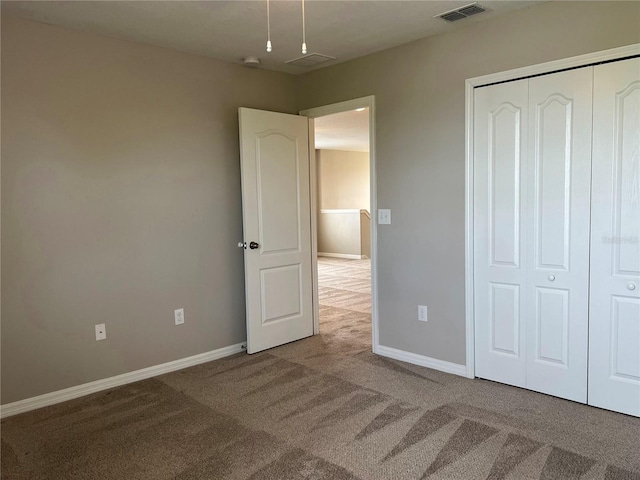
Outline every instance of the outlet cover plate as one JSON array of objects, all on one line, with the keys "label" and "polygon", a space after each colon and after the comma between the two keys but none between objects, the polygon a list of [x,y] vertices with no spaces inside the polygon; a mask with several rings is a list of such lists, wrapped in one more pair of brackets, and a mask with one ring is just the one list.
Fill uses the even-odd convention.
[{"label": "outlet cover plate", "polygon": [[96,324],[95,327],[95,331],[96,341],[105,340],[106,338],[106,325],[104,324]]},{"label": "outlet cover plate", "polygon": [[185,319],[184,314],[184,310],[185,309],[182,308],[174,310],[175,325],[180,325],[184,324]]}]

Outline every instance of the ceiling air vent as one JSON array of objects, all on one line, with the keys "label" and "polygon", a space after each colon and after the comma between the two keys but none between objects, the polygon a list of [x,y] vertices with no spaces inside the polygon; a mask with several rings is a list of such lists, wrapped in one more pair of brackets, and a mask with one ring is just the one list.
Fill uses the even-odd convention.
[{"label": "ceiling air vent", "polygon": [[473,3],[435,16],[434,18],[440,18],[448,22],[452,22],[463,19],[476,14],[486,11],[483,7],[475,3]]},{"label": "ceiling air vent", "polygon": [[485,10],[484,8],[476,4],[472,4],[458,9],[458,12],[464,15],[469,16],[484,12]]},{"label": "ceiling air vent", "polygon": [[310,67],[336,59],[330,56],[316,53],[312,53],[295,59],[287,61],[287,64],[306,68]]}]

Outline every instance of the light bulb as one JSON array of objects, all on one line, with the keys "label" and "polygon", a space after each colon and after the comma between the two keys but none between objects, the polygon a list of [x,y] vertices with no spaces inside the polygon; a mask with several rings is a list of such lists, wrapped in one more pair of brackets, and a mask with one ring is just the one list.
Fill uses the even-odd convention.
[{"label": "light bulb", "polygon": [[272,45],[270,40],[268,40],[266,46],[266,48],[267,52],[271,52],[272,50]]},{"label": "light bulb", "polygon": [[303,42],[302,45],[302,54],[306,54],[307,52],[307,46],[305,42]]}]

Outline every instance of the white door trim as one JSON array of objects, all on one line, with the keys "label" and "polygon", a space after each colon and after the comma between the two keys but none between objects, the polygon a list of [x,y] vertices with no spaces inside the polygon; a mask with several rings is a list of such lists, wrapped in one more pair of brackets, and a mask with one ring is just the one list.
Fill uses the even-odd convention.
[{"label": "white door trim", "polygon": [[[379,346],[378,312],[377,267],[377,228],[375,211],[377,211],[376,165],[375,124],[375,96],[369,96],[300,111],[300,115],[312,118],[353,110],[357,108],[369,108],[370,186],[371,231],[371,271],[372,313],[372,349],[375,354]],[[312,239],[312,270],[314,274],[313,284],[314,314],[314,334],[319,334],[319,327],[317,271],[317,203],[315,146],[311,139],[314,139],[313,121],[310,121],[310,147],[314,152],[310,152],[311,166],[312,223],[311,231]]]},{"label": "white door trim", "polygon": [[465,130],[466,134],[465,149],[465,300],[466,334],[466,377],[475,378],[474,319],[474,269],[473,220],[474,216],[473,205],[474,192],[473,152],[474,141],[473,137],[474,115],[474,88],[481,86],[549,73],[556,71],[563,70],[640,55],[640,43],[627,46],[620,47],[516,69],[467,79],[465,83]]},{"label": "white door trim", "polygon": [[310,189],[311,227],[311,231],[312,291],[313,313],[313,335],[319,335],[319,308],[318,279],[317,250],[318,246],[317,239],[318,206],[317,175],[317,161],[315,151],[315,122],[314,118],[309,116],[309,131],[308,136],[309,150],[310,172],[309,178],[310,182]]}]

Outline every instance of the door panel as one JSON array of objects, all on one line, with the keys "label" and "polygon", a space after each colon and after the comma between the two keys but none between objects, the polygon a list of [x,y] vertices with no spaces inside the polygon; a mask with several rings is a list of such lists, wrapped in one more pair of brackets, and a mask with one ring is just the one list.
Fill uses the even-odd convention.
[{"label": "door panel", "polygon": [[519,286],[506,284],[490,283],[491,295],[489,316],[491,324],[491,353],[499,353],[513,356],[518,359],[520,347],[519,343],[520,333],[519,329],[520,323],[520,311]]},{"label": "door panel", "polygon": [[282,252],[290,250],[297,251],[299,247],[299,230],[298,219],[300,215],[300,194],[298,182],[298,160],[296,138],[287,137],[278,131],[271,130],[256,136],[256,163],[258,183],[258,204],[259,222],[261,242],[261,254]]},{"label": "door panel", "polygon": [[474,154],[474,306],[476,314],[476,374],[480,377],[525,387],[525,350],[522,319],[524,286],[526,279],[521,263],[521,252],[527,251],[527,235],[522,230],[522,215],[526,208],[522,201],[525,188],[523,167],[526,150],[528,81],[524,80],[477,89],[475,95]]},{"label": "door panel", "polygon": [[638,176],[639,172],[639,165],[638,158],[640,146],[640,80],[630,83],[620,92],[616,94],[615,125],[613,134],[615,140],[614,165],[615,171],[613,196],[614,204],[613,210],[614,216],[614,235],[622,241],[612,243],[614,251],[614,271],[616,275],[623,275],[636,276],[640,275],[640,250],[637,239],[640,228],[640,201]]},{"label": "door panel", "polygon": [[589,355],[589,404],[633,415],[640,416],[640,103],[640,59],[630,59],[594,67],[594,121],[591,249]]},{"label": "door panel", "polygon": [[640,380],[640,350],[637,343],[633,341],[640,337],[640,299],[624,297],[620,297],[612,296],[612,339],[611,346],[612,350],[611,361],[611,376],[619,380],[627,380],[632,382]]},{"label": "door panel", "polygon": [[592,67],[578,69],[529,79],[529,145],[527,159],[529,194],[526,220],[534,243],[526,255],[527,275],[526,303],[529,307],[525,313],[527,329],[527,388],[585,403],[587,396],[588,285],[592,109]]},{"label": "door panel", "polygon": [[290,295],[289,292],[300,292],[301,275],[300,272],[300,264],[266,268],[261,271],[262,313],[262,324],[274,321],[287,320],[293,317],[300,315],[301,306],[300,295]]},{"label": "door panel", "polygon": [[[247,352],[253,353],[305,337],[313,334],[313,314],[312,301],[310,191],[308,136],[308,119],[299,116],[239,108],[240,127],[244,238],[245,242],[245,278],[247,321]],[[250,242],[258,243],[256,248],[247,248]]]},{"label": "door panel", "polygon": [[568,341],[569,319],[569,290],[537,287],[536,291],[535,322],[535,361],[539,363],[550,363],[554,366],[568,367],[567,361],[569,348]]},{"label": "door panel", "polygon": [[[562,95],[554,94],[547,97],[545,101],[535,106],[534,130],[535,142],[535,175],[537,188],[535,202],[537,213],[535,220],[536,267],[568,270],[569,231],[570,227],[571,159],[572,100]],[[539,87],[535,81],[530,86],[530,92],[534,94]]]},{"label": "door panel", "polygon": [[512,103],[504,102],[494,111],[490,112],[489,130],[488,159],[490,167],[489,176],[489,213],[491,257],[491,266],[508,266],[519,267],[520,211],[520,112]]}]

